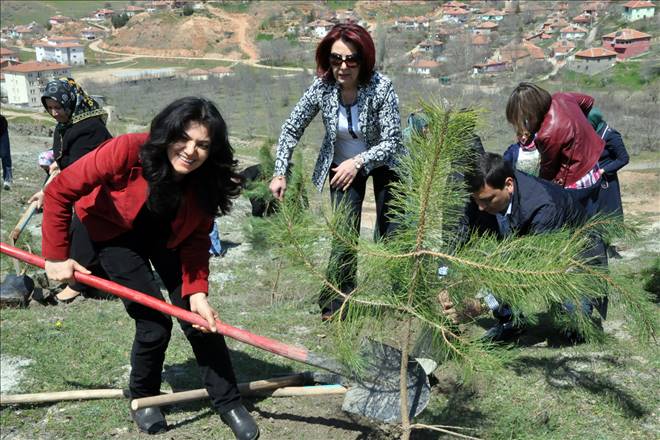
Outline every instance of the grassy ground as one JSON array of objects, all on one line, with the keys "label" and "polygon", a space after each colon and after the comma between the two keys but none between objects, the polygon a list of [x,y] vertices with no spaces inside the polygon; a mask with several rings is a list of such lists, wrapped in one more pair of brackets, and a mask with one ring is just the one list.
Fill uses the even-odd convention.
[{"label": "grassy ground", "polygon": [[[623,311],[614,305],[605,327],[609,337],[605,344],[561,345],[543,316],[540,326],[526,333],[509,351],[515,362],[496,374],[481,371],[470,381],[463,380],[451,362],[436,370],[431,403],[417,421],[473,428],[469,433],[483,439],[652,439],[658,431],[660,357],[656,346],[643,346],[631,341]],[[0,343],[3,361],[24,359],[31,362],[17,373],[17,386],[10,393],[101,388],[127,388],[130,341],[133,329],[119,301],[80,299],[67,306],[44,307],[33,302],[27,310],[0,310]],[[223,259],[212,258],[211,301],[228,323],[322,353],[333,353],[325,326],[319,321],[315,298],[316,286],[307,282],[298,269],[278,262],[268,249],[253,249],[243,234],[250,207],[245,199],[239,199],[232,215],[218,220],[224,244],[229,250]],[[1,407],[0,426],[4,438],[101,439],[148,438],[138,433],[129,418],[126,399]],[[341,397],[248,399],[248,404],[267,438],[299,440],[395,439],[392,428],[341,412]],[[621,174],[628,216],[645,222],[646,238],[638,245],[622,249],[626,260],[614,263],[612,270],[628,273],[631,284],[644,282],[638,273],[658,256],[658,210],[647,202],[660,194],[658,169]],[[35,163],[36,154],[49,139],[19,136],[12,132],[16,182],[11,192],[3,192],[1,202],[2,237],[12,227],[24,206],[24,202],[43,178]],[[165,408],[171,430],[158,438],[194,439],[201,438],[232,438],[204,401]],[[236,372],[241,382],[310,369],[251,347],[229,341]],[[180,331],[175,329],[165,364],[163,389],[183,390],[200,387],[192,352]],[[38,253],[40,216],[35,217],[21,239]],[[240,157],[249,159],[255,155],[259,142],[233,141]],[[0,257],[2,278],[12,269],[9,259]],[[418,432],[413,439],[436,439],[440,436],[427,432]],[[472,330],[477,333],[490,322],[486,317]],[[309,169],[313,157],[307,156],[305,165]]]},{"label": "grassy ground", "polygon": [[73,68],[71,73],[74,77],[79,73],[86,73],[96,71],[105,71],[111,69],[134,69],[132,70],[142,69],[180,68],[184,67],[187,71],[196,68],[203,68],[208,69],[220,66],[229,66],[234,63],[212,60],[190,60],[180,59],[158,58],[147,58],[135,57],[124,61],[111,64],[90,64]]},{"label": "grassy ground", "polygon": [[112,9],[116,10],[120,10],[129,5],[131,1],[111,0],[113,1],[102,2],[95,0],[76,0],[22,1],[2,0],[2,26],[9,24],[27,24],[34,21],[44,26],[50,17],[57,14],[75,18],[81,18],[87,16],[92,12],[98,9],[105,7],[106,2],[110,4]]},{"label": "grassy ground", "polygon": [[634,91],[638,91],[650,86],[660,84],[660,76],[656,75],[650,77],[646,77],[640,73],[640,69],[643,65],[641,61],[628,61],[628,62],[615,64],[612,68],[607,71],[591,76],[564,69],[561,70],[559,81],[568,84],[575,84],[576,89],[585,90],[601,90],[604,88],[624,89]]}]

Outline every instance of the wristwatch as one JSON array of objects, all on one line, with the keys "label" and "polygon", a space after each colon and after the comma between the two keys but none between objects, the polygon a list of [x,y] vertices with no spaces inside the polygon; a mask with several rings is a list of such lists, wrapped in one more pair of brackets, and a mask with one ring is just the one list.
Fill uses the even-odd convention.
[{"label": "wristwatch", "polygon": [[355,166],[356,170],[360,170],[363,166],[364,162],[362,158],[358,155],[358,156],[353,157],[354,163],[355,161]]}]

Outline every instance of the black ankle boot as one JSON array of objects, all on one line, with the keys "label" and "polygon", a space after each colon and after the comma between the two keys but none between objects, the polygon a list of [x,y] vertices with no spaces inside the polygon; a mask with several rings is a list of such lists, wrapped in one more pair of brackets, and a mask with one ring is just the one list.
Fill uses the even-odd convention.
[{"label": "black ankle boot", "polygon": [[234,434],[237,440],[256,440],[259,436],[259,429],[256,423],[250,414],[244,406],[241,405],[220,415],[222,421],[230,427]]},{"label": "black ankle boot", "polygon": [[167,424],[164,415],[159,407],[149,407],[131,411],[132,418],[137,425],[140,432],[151,434],[155,434],[165,432],[167,429]]}]

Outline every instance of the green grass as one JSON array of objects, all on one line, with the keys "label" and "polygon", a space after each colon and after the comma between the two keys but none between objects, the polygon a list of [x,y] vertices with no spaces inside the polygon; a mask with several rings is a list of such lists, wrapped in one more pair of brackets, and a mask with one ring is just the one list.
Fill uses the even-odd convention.
[{"label": "green grass", "polygon": [[265,33],[258,33],[256,37],[256,41],[269,41],[273,40],[274,37],[273,34]]},{"label": "green grass", "polygon": [[75,18],[81,18],[87,16],[92,12],[105,6],[105,3],[111,3],[113,10],[119,10],[129,5],[131,1],[119,1],[115,0],[108,2],[93,0],[52,0],[44,1],[40,0],[20,1],[9,0],[8,1],[2,0],[2,9],[1,22],[3,27],[9,24],[27,24],[33,21],[43,25],[48,21],[49,17],[58,14]]},{"label": "green grass", "polygon": [[327,0],[325,3],[326,6],[332,10],[355,9],[356,0]]},{"label": "green grass", "polygon": [[635,91],[644,89],[652,85],[660,83],[660,77],[656,76],[649,78],[645,78],[641,73],[641,68],[644,61],[627,61],[627,62],[615,64],[612,68],[604,72],[591,76],[572,71],[565,68],[560,71],[559,81],[565,84],[574,84],[578,89],[591,90],[602,90],[606,88],[617,88]]},{"label": "green grass", "polygon": [[18,55],[19,57],[19,61],[24,62],[31,61],[35,61],[36,59],[36,52],[32,51],[22,50],[19,49]]},{"label": "green grass", "polygon": [[383,16],[387,18],[396,18],[404,16],[416,17],[426,15],[435,10],[439,4],[435,2],[415,3],[401,2],[392,3],[383,8]]},{"label": "green grass", "polygon": [[194,60],[176,59],[160,58],[137,58],[122,63],[108,64],[92,63],[85,66],[76,67],[72,69],[72,76],[80,72],[91,72],[109,69],[145,69],[168,68],[184,68],[188,70],[196,68],[208,69],[220,66],[230,66],[235,63],[220,61],[198,59]]},{"label": "green grass", "polygon": [[207,2],[212,6],[220,8],[227,12],[234,13],[247,13],[250,9],[251,1],[238,0],[234,0],[228,1],[213,1]]}]

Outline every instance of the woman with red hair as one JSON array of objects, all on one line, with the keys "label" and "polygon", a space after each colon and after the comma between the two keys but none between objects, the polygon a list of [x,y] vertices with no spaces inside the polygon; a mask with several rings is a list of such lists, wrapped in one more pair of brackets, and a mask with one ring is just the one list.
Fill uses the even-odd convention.
[{"label": "woman with red hair", "polygon": [[[320,110],[326,131],[312,177],[313,184],[321,191],[327,178],[329,179],[331,200],[335,209],[341,204],[348,208],[350,227],[359,234],[362,206],[368,177],[372,175],[377,209],[376,237],[385,237],[391,232],[393,225],[387,215],[391,196],[390,184],[398,178],[393,170],[397,157],[405,152],[401,138],[400,119],[397,96],[390,80],[374,70],[375,60],[375,47],[370,34],[362,27],[353,23],[335,25],[319,44],[316,51],[317,77],[301,98],[282,128],[278,144],[274,175],[269,187],[275,198],[282,200],[286,190],[286,173],[293,150],[310,122]],[[356,287],[357,260],[355,252],[348,246],[333,242],[327,278],[338,286],[345,295]],[[323,290],[319,299],[323,319],[327,320],[342,306],[344,299]]]}]

